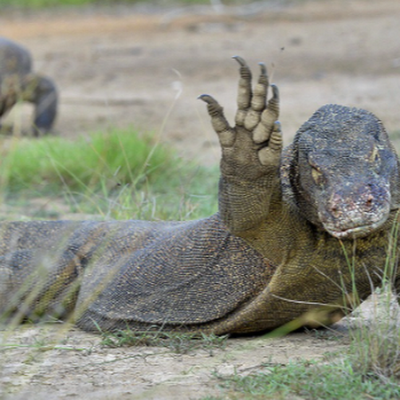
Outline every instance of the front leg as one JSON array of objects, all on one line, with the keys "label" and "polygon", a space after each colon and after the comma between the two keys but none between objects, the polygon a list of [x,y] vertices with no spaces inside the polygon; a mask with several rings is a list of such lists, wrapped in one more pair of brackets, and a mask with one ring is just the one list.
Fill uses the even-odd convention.
[{"label": "front leg", "polygon": [[33,131],[34,136],[39,136],[42,134],[48,133],[51,129],[54,123],[57,114],[58,98],[57,88],[56,87],[52,80],[46,77],[35,74],[29,74],[24,77],[21,86],[21,96],[23,100],[33,103],[35,106],[35,111]]},{"label": "front leg", "polygon": [[247,237],[256,233],[261,224],[265,222],[273,200],[280,201],[281,197],[279,170],[282,147],[282,139],[278,120],[279,112],[279,96],[277,87],[271,84],[273,95],[267,105],[268,78],[265,66],[261,64],[261,73],[253,94],[251,84],[251,72],[245,61],[241,57],[233,57],[240,63],[240,74],[238,100],[238,109],[235,120],[235,127],[230,126],[224,116],[222,108],[215,99],[208,95],[201,95],[199,98],[206,102],[208,110],[214,130],[218,134],[222,151],[222,157],[220,166],[221,174],[219,188],[219,211],[224,222],[232,233],[239,236]]}]

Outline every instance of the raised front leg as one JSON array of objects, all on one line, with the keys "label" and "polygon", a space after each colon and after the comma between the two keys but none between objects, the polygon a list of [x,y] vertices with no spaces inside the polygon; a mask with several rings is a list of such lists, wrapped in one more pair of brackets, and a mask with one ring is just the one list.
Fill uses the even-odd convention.
[{"label": "raised front leg", "polygon": [[237,97],[238,109],[235,120],[236,124],[233,128],[228,123],[223,113],[223,109],[214,98],[208,95],[202,95],[198,97],[207,103],[208,110],[214,130],[218,134],[222,150],[222,157],[220,166],[221,172],[219,188],[219,206],[220,214],[224,222],[233,234],[244,237],[256,234],[258,228],[266,219],[273,200],[280,201],[281,197],[279,170],[282,147],[282,140],[279,121],[277,121],[279,114],[279,96],[276,85],[271,85],[273,96],[267,103],[267,95],[269,84],[265,65],[260,62],[261,72],[253,93],[251,82],[251,72],[247,64],[242,58],[235,56],[236,61],[240,64],[240,74],[238,98]]}]

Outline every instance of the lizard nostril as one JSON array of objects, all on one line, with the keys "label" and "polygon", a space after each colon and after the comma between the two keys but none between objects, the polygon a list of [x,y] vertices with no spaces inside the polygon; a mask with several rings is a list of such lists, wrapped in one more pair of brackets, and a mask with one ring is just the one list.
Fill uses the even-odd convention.
[{"label": "lizard nostril", "polygon": [[340,216],[340,207],[339,205],[341,200],[341,196],[337,195],[339,194],[335,194],[331,197],[330,204],[330,211],[332,215],[336,218]]},{"label": "lizard nostril", "polygon": [[340,211],[338,205],[336,204],[332,204],[331,207],[331,213],[334,217],[338,217],[340,215]]},{"label": "lizard nostril", "polygon": [[372,207],[374,202],[373,203],[374,198],[373,195],[369,194],[367,198],[365,204],[367,208],[371,208]]}]

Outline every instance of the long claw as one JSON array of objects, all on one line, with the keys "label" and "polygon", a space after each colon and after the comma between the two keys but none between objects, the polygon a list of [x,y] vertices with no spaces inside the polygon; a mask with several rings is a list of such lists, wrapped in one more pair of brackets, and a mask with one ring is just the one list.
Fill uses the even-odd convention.
[{"label": "long claw", "polygon": [[241,57],[236,55],[231,57],[236,60],[242,67],[246,67],[247,65],[246,61]]},{"label": "long claw", "polygon": [[228,147],[232,146],[235,140],[235,132],[229,125],[223,113],[223,109],[217,101],[211,96],[207,94],[203,94],[197,97],[206,103],[208,112],[211,118],[212,125],[219,138],[222,147]]},{"label": "long claw", "polygon": [[258,64],[260,67],[261,71],[261,75],[265,75],[266,77],[267,73],[267,69],[265,63],[261,62],[258,63]]},{"label": "long claw", "polygon": [[217,101],[211,96],[207,94],[202,94],[197,97],[197,99],[199,99],[207,103],[208,104],[216,103]]},{"label": "long claw", "polygon": [[268,110],[275,115],[275,119],[276,121],[279,117],[280,104],[280,99],[278,87],[275,85],[273,84],[271,85],[273,93],[273,97],[268,101],[268,105],[266,106],[270,109]]},{"label": "long claw", "polygon": [[279,91],[278,87],[274,84],[271,84],[270,86],[272,89],[273,93],[273,97],[274,99],[279,101]]},{"label": "long claw", "polygon": [[207,103],[207,107],[209,115],[213,117],[213,116],[217,116],[222,117],[225,119],[225,117],[223,117],[223,110],[219,103],[211,96],[207,94],[203,94],[197,97],[206,103]]}]

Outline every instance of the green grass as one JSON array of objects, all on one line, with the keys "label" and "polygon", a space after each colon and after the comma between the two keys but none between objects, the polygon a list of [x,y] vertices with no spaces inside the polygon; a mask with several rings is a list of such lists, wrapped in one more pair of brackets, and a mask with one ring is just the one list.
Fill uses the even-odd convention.
[{"label": "green grass", "polygon": [[[141,134],[133,129],[124,129],[97,133],[71,141],[63,138],[46,137],[39,140],[14,138],[4,140],[0,156],[0,193],[5,202],[23,205],[33,198],[47,197],[51,199],[57,199],[69,205],[69,213],[95,214],[105,217],[117,219],[183,219],[204,217],[213,214],[216,210],[216,199],[218,172],[217,168],[202,168],[178,158],[172,149],[164,145],[158,145],[156,139],[149,135]],[[46,219],[46,214],[38,216]],[[59,217],[56,212],[53,218]]]},{"label": "green grass", "polygon": [[97,189],[107,181],[110,188],[125,184],[135,185],[145,180],[152,183],[156,182],[160,175],[166,175],[160,171],[167,170],[173,175],[176,160],[173,159],[170,149],[158,146],[150,136],[140,135],[132,129],[125,130],[114,130],[92,134],[88,137],[81,137],[74,141],[56,137],[46,137],[40,140],[28,139],[16,139],[8,144],[9,148],[2,153],[1,168],[2,188],[6,187],[11,193],[34,188],[40,193],[57,189],[63,186],[67,186],[72,190]]},{"label": "green grass", "polygon": [[223,388],[229,391],[229,399],[286,399],[295,396],[305,400],[339,400],[396,399],[400,398],[400,387],[392,378],[384,382],[373,376],[364,375],[355,369],[351,357],[344,357],[337,354],[334,359],[318,361],[304,361],[292,362],[285,365],[268,364],[263,367],[262,371],[244,377],[237,375],[226,377],[217,376]]},{"label": "green grass", "polygon": [[[56,6],[83,5],[88,4],[96,2],[94,0],[10,0],[0,0],[0,6],[11,6],[15,8],[21,7],[28,8],[33,8],[31,9],[39,8]],[[104,0],[104,3],[111,3],[111,1]]]},{"label": "green grass", "polygon": [[358,370],[364,374],[371,374],[377,377],[384,382],[393,377],[400,378],[400,334],[399,327],[400,315],[399,310],[395,305],[398,300],[394,294],[395,290],[395,282],[397,277],[398,261],[398,235],[399,225],[397,221],[393,226],[387,249],[387,256],[384,270],[381,271],[382,277],[382,287],[376,289],[372,310],[371,309],[372,316],[366,324],[362,317],[354,320],[356,321],[350,332],[352,340],[352,354],[354,354],[355,364]]},{"label": "green grass", "polygon": [[[0,0],[0,7],[4,6],[16,8],[25,8],[36,9],[52,7],[65,6],[81,6],[89,4],[101,5],[124,4],[133,4],[143,2],[159,4],[177,4],[175,5],[184,4],[199,4],[210,3],[210,0],[174,0],[158,1],[132,0]],[[233,0],[224,0],[224,4],[228,4],[234,2]]]}]

